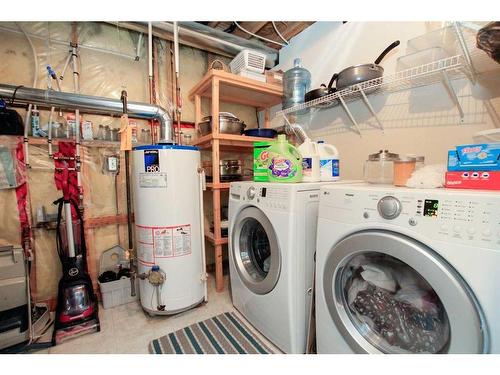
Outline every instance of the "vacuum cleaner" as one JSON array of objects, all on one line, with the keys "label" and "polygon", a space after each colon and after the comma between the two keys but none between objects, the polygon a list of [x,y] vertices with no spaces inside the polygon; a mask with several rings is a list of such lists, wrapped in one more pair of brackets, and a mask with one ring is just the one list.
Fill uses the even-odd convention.
[{"label": "vacuum cleaner", "polygon": [[[76,337],[87,333],[100,331],[100,326],[98,314],[98,302],[87,267],[86,252],[83,223],[83,219],[75,201],[71,198],[69,184],[69,170],[65,167],[62,171],[62,183],[63,197],[53,203],[58,206],[58,214],[56,230],[56,241],[58,254],[62,265],[63,274],[59,282],[55,324],[52,340],[54,345],[60,343],[66,339]],[[72,206],[78,218],[74,223],[72,215]],[[64,210],[65,226],[62,225],[63,209]]]}]

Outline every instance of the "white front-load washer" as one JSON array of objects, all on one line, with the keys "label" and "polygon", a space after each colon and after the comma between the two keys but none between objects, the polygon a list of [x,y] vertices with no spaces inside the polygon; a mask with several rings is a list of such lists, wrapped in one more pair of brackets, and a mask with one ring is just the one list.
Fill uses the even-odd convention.
[{"label": "white front-load washer", "polygon": [[[275,183],[233,182],[230,187],[229,210],[229,251],[231,290],[233,305],[254,327],[275,345],[286,353],[304,353],[306,349],[307,326],[313,281],[314,259],[319,192],[320,186],[326,183]],[[334,182],[328,184],[339,184],[342,182]]]},{"label": "white front-load washer", "polygon": [[316,277],[316,310],[317,348],[319,353],[500,353],[500,291],[499,287],[500,257],[500,196],[498,192],[440,189],[412,189],[363,184],[359,185],[326,186],[321,192],[318,222]]}]

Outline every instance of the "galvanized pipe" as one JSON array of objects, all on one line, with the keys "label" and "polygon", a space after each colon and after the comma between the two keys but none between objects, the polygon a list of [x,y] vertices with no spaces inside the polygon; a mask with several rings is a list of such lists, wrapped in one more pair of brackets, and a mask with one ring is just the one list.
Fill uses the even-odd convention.
[{"label": "galvanized pipe", "polygon": [[[0,84],[0,98],[6,99],[9,103],[15,93],[14,104],[34,104],[42,106],[62,108],[68,111],[78,109],[82,112],[104,115],[122,115],[122,103],[119,99],[115,99],[64,92],[14,86],[15,85]],[[169,113],[162,107],[155,105],[137,102],[128,102],[128,116],[133,118],[146,119],[157,119],[160,123],[160,138],[159,143],[173,143],[173,138],[172,119]]]},{"label": "galvanized pipe", "polygon": [[[225,56],[234,57],[240,52],[245,49],[252,49],[266,54],[266,68],[272,68],[277,64],[279,59],[278,51],[261,43],[250,40],[218,30],[196,22],[191,22],[183,21],[179,23],[179,43]],[[153,34],[161,38],[172,41],[174,28],[172,23],[168,22],[153,22]],[[139,32],[146,32],[148,24],[147,22],[109,22],[114,25]]]}]

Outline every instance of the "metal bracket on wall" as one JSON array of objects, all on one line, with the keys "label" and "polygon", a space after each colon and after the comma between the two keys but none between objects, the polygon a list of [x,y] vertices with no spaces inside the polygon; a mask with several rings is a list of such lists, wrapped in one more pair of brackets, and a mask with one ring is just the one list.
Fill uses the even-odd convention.
[{"label": "metal bracket on wall", "polygon": [[357,86],[362,96],[363,100],[370,111],[376,120],[378,124],[378,128],[383,132],[384,132],[384,127],[378,116],[374,110],[370,102],[369,102],[368,98],[363,90],[359,84],[358,86]]},{"label": "metal bracket on wall", "polygon": [[359,128],[357,123],[347,106],[343,98],[339,93],[338,98],[343,108],[347,114],[353,124],[355,128],[355,132],[361,137],[362,135]]},{"label": "metal bracket on wall", "polygon": [[444,85],[446,89],[448,94],[456,106],[458,110],[460,115],[461,121],[462,123],[464,120],[464,112],[453,87],[449,78],[449,77],[445,70],[441,71],[443,85]]},{"label": "metal bracket on wall", "polygon": [[453,22],[453,26],[459,43],[461,48],[466,65],[467,69],[471,75],[471,79],[472,83],[475,83],[476,79],[477,72],[472,61],[471,55],[461,29],[461,25],[460,22]]}]

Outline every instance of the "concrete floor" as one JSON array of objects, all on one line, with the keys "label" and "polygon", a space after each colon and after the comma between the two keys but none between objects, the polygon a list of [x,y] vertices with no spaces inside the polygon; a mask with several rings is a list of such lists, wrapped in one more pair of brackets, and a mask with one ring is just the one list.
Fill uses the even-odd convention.
[{"label": "concrete floor", "polygon": [[[101,307],[99,312],[101,325],[101,332],[88,334],[62,343],[49,349],[35,352],[41,354],[89,354],[100,353],[105,354],[118,353],[123,354],[128,353],[147,354],[150,341],[197,322],[207,319],[224,312],[234,311],[228,287],[228,276],[225,277],[225,290],[221,293],[216,293],[214,277],[209,274],[209,299],[208,303],[180,314],[167,317],[158,316],[152,317],[143,311],[139,302],[135,302],[105,310]],[[272,348],[277,349],[260,335],[261,339]]]}]

